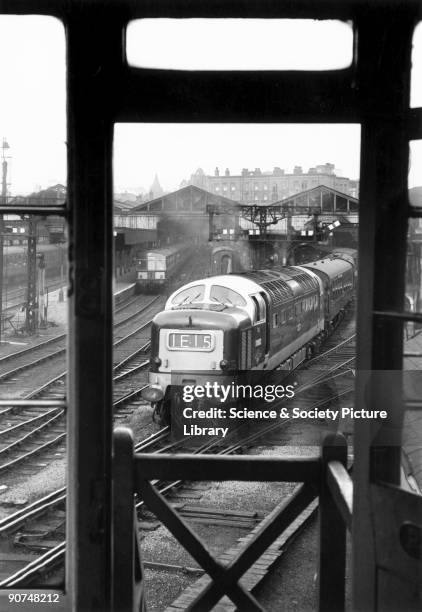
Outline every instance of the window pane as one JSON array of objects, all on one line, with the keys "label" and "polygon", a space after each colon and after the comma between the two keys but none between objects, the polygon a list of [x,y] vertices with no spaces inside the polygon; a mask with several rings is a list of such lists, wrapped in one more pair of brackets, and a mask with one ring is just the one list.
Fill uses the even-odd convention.
[{"label": "window pane", "polygon": [[353,33],[351,25],[338,21],[294,20],[280,19],[143,19],[130,22],[127,32],[127,55],[129,64],[140,67],[197,70],[323,70],[343,68],[351,65],[353,50]]},{"label": "window pane", "polygon": [[[37,511],[20,525],[18,537],[15,529],[5,528],[3,550],[9,551],[2,566],[2,586],[18,570],[65,541],[65,502],[63,498],[66,479],[66,398],[68,317],[67,288],[68,230],[62,217],[57,215],[30,214],[29,205],[38,209],[52,206],[62,211],[66,196],[65,39],[63,24],[50,17],[0,16],[0,76],[3,87],[0,103],[0,205],[10,206],[10,212],[0,214],[0,331],[0,512],[0,517],[10,521],[17,510],[25,513],[27,504],[40,501],[50,493],[50,515],[54,529],[45,529],[45,517]],[[56,585],[64,585],[64,554],[52,577]],[[47,573],[37,574],[37,586],[47,585]],[[16,209],[26,208],[27,215]]]},{"label": "window pane", "polygon": [[418,208],[422,207],[422,140],[416,140],[409,143],[410,150],[408,186],[409,186],[409,199],[410,205]]},{"label": "window pane", "polygon": [[[123,408],[115,418],[133,429],[136,445],[154,433],[171,452],[185,452],[206,443],[225,446],[235,439],[269,426],[272,431],[250,446],[248,453],[284,453],[288,443],[300,448],[300,454],[318,454],[321,436],[326,431],[354,432],[350,409],[354,406],[355,336],[353,300],[358,221],[357,211],[350,211],[350,202],[357,204],[359,157],[359,127],[339,125],[118,124],[114,136],[115,232],[116,290],[138,292],[115,309],[115,398]],[[276,424],[270,419],[213,418],[184,418],[180,395],[182,385],[215,385],[239,386],[239,395],[223,399],[199,394],[192,405],[196,411],[233,407],[275,410]],[[167,607],[183,585],[180,572],[166,573],[166,599],[161,598],[163,572],[147,571],[148,607]],[[180,565],[174,545],[159,526],[158,531],[146,533],[140,547],[155,559],[162,556],[165,541],[166,563]],[[319,297],[321,285],[313,268],[305,270],[306,265],[323,258],[338,283],[328,300]],[[227,437],[185,433],[206,423],[228,428]],[[294,398],[280,397],[280,387],[297,382]],[[229,550],[237,538],[231,529],[222,546]],[[321,411],[310,417],[294,417],[293,411]],[[257,393],[243,400],[241,385],[247,390],[249,384]],[[330,338],[322,342],[326,308]],[[283,407],[292,412],[289,423],[278,417]],[[273,185],[278,185],[275,206],[268,205]],[[338,350],[323,356],[324,351],[339,345]],[[340,196],[338,180],[346,186]],[[267,387],[266,400],[259,391]],[[284,204],[291,215],[286,219]],[[173,304],[166,301],[174,293]],[[145,254],[151,254],[150,267]]]},{"label": "window pane", "polygon": [[422,107],[422,23],[419,23],[415,29],[413,39],[412,59],[411,82],[411,107]]},{"label": "window pane", "polygon": [[[407,408],[404,415],[403,440],[403,448],[406,458],[404,465],[408,475],[408,482],[412,483],[414,479],[422,489],[422,404],[421,400],[422,394],[422,327],[420,323],[409,321],[404,324],[404,354],[403,367],[405,371],[404,382],[404,391]],[[414,313],[422,313],[422,307],[421,291],[422,285],[422,219],[409,219],[409,227],[407,249],[406,274],[405,310]]]},{"label": "window pane", "polygon": [[[0,345],[0,447],[1,519],[10,515],[10,521],[17,510],[25,510],[25,506],[53,493],[54,499],[48,500],[55,523],[54,533],[40,528],[38,537],[32,537],[42,523],[42,515],[38,512],[20,525],[18,538],[15,530],[6,528],[4,536],[9,539],[9,547],[17,562],[3,564],[2,577],[6,578],[28,563],[28,549],[36,557],[62,543],[65,538],[65,504],[62,498],[66,472],[66,404],[68,311],[67,297],[67,265],[68,233],[64,220],[56,216],[19,216],[10,214],[3,216],[0,245],[1,340]],[[55,576],[59,582],[64,580],[63,565]],[[15,400],[30,402],[26,405],[14,405]]]},{"label": "window pane", "polygon": [[204,296],[205,286],[203,285],[196,285],[180,292],[172,299],[172,304],[177,306],[185,303],[198,302],[203,300]]},{"label": "window pane", "polygon": [[[7,201],[14,205],[21,203],[21,197],[25,195],[24,203],[39,205],[41,196],[44,204],[62,203],[64,198],[63,187],[66,183],[65,56],[65,43],[64,28],[58,20],[47,17],[28,17],[0,16],[0,74],[6,95],[0,96],[0,132],[2,161],[8,161],[6,189],[1,195],[8,196]],[[39,193],[50,187],[58,187],[46,194]],[[30,195],[37,196],[35,203],[30,200]]]}]

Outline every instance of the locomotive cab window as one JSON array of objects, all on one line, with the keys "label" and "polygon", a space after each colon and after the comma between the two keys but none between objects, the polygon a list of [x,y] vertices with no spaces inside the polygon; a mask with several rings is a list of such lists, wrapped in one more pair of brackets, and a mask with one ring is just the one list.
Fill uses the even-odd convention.
[{"label": "locomotive cab window", "polygon": [[252,295],[251,298],[254,304],[255,310],[255,322],[260,322],[265,321],[266,317],[266,306],[265,302],[263,298],[260,294],[255,294],[257,295]]},{"label": "locomotive cab window", "polygon": [[203,301],[205,293],[205,285],[196,285],[178,293],[172,300],[172,304],[176,306]]},{"label": "locomotive cab window", "polygon": [[246,306],[246,301],[240,294],[233,290],[229,288],[216,285],[212,285],[210,292],[210,300],[215,301],[222,302],[220,303],[241,307]]}]

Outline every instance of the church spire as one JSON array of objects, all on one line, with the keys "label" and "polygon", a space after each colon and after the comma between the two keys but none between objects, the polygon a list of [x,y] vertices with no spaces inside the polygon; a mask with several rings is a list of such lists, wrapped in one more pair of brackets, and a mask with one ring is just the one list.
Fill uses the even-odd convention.
[{"label": "church spire", "polygon": [[164,192],[160,184],[157,174],[155,174],[154,180],[150,188],[150,199],[153,199],[161,196]]}]

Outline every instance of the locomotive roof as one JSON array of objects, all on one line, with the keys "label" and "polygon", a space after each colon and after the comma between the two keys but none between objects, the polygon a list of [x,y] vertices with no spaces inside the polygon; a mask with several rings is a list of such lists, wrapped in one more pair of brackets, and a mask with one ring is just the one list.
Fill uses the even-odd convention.
[{"label": "locomotive roof", "polygon": [[319,290],[320,286],[317,276],[300,267],[285,267],[278,270],[260,270],[209,277],[193,281],[177,289],[167,300],[166,309],[172,308],[173,300],[180,292],[201,285],[208,287],[217,286],[222,286],[235,291],[245,298],[263,290],[267,292],[274,306],[291,301],[296,297],[302,296]]},{"label": "locomotive roof", "polygon": [[265,290],[269,293],[274,305],[284,302],[297,296],[303,295],[311,291],[315,291],[318,287],[317,283],[314,278],[305,271],[295,267],[287,266],[276,270],[259,270],[247,272],[241,275],[255,281]]}]

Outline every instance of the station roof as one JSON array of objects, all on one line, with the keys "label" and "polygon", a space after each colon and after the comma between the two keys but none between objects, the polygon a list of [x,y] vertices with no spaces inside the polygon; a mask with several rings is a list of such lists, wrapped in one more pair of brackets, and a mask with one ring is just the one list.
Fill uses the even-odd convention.
[{"label": "station roof", "polygon": [[220,195],[216,195],[194,185],[189,185],[170,193],[140,204],[132,208],[130,212],[135,214],[141,212],[153,212],[185,214],[198,213],[207,214],[207,206],[212,206],[222,208],[228,212],[241,205],[240,203]]},{"label": "station roof", "polygon": [[312,208],[321,208],[321,202],[324,207],[324,196],[327,203],[327,197],[334,200],[338,198],[350,203],[350,209],[354,209],[356,213],[358,210],[359,201],[357,198],[328,186],[324,185],[319,185],[310,189],[299,192],[288,197],[268,205],[270,209],[276,207],[297,210],[301,208],[305,210]]},{"label": "station roof", "polygon": [[[130,216],[148,215],[188,217],[208,215],[212,212],[217,215],[231,215],[244,218],[254,223],[261,223],[263,213],[267,215],[269,223],[275,223],[290,214],[294,216],[331,215],[335,213],[336,217],[358,213],[358,199],[330,187],[322,185],[300,192],[282,200],[266,205],[242,203],[224,196],[215,194],[194,185],[188,185],[168,194],[162,195],[149,201],[136,205],[129,211],[121,211]],[[344,224],[349,224],[350,220],[343,219]]]}]

